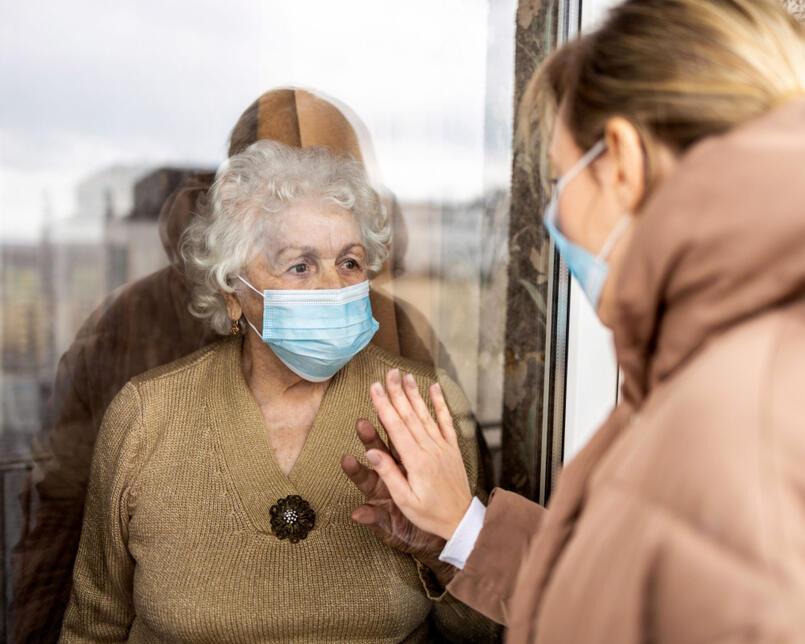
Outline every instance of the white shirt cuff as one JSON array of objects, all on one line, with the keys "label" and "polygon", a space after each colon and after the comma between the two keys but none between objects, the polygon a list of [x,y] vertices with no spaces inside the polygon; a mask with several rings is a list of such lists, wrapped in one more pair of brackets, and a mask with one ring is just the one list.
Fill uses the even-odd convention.
[{"label": "white shirt cuff", "polygon": [[482,528],[486,512],[486,508],[478,498],[474,497],[464,516],[439,556],[439,560],[447,563],[459,569],[463,569],[474,547]]}]

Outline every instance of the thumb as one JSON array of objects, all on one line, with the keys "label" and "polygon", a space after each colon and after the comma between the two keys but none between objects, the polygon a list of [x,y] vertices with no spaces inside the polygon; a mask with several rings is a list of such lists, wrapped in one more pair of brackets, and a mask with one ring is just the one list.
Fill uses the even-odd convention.
[{"label": "thumb", "polygon": [[366,457],[368,461],[387,487],[389,493],[396,505],[401,508],[407,506],[413,495],[410,485],[397,464],[389,454],[376,449],[372,449],[366,452]]}]

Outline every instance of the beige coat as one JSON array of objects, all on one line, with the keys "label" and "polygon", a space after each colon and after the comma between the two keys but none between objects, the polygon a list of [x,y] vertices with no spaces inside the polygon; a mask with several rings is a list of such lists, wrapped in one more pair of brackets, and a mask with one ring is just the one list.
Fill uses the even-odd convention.
[{"label": "beige coat", "polygon": [[581,453],[565,467],[548,511],[499,489],[491,499],[484,527],[466,566],[448,588],[456,597],[509,626],[508,642],[605,643],[805,642],[805,100],[797,100],[723,137],[711,139],[693,150],[642,211],[618,287],[619,320],[614,330],[618,357],[625,376],[622,403]]}]

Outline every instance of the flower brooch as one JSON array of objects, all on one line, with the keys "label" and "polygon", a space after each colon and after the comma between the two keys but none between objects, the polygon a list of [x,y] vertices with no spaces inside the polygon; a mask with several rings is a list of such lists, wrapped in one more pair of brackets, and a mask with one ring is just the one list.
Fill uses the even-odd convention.
[{"label": "flower brooch", "polygon": [[281,540],[288,539],[293,545],[306,538],[315,525],[315,512],[307,501],[298,495],[290,495],[277,501],[269,510],[271,527],[275,536]]}]

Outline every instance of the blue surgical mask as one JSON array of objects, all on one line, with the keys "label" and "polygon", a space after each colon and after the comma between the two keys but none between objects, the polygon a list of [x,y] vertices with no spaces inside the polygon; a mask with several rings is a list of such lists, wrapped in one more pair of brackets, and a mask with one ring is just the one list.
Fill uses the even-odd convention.
[{"label": "blue surgical mask", "polygon": [[597,312],[601,296],[609,271],[607,260],[614,247],[631,224],[631,218],[626,214],[614,228],[599,253],[595,255],[571,241],[559,230],[558,211],[560,194],[565,187],[606,150],[606,144],[602,139],[591,149],[562,177],[558,180],[549,205],[544,215],[544,224],[560,255],[567,265],[570,272],[578,282],[593,308]]},{"label": "blue surgical mask", "polygon": [[241,281],[264,299],[262,333],[246,318],[248,325],[289,369],[307,381],[320,382],[328,380],[368,344],[380,326],[372,315],[368,281],[341,289],[314,290],[266,290],[261,292],[241,276],[237,276]]}]

